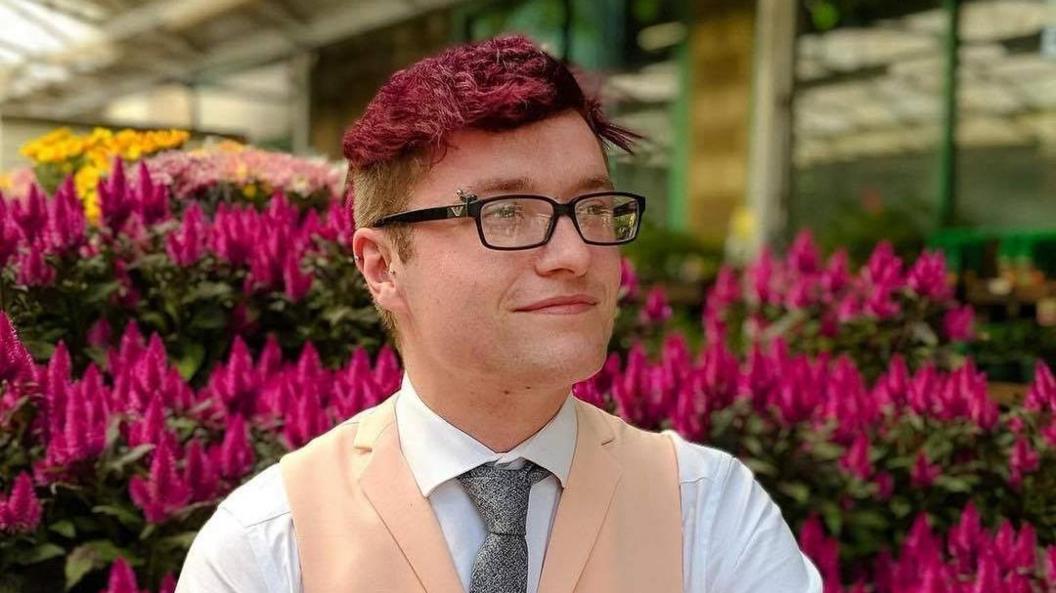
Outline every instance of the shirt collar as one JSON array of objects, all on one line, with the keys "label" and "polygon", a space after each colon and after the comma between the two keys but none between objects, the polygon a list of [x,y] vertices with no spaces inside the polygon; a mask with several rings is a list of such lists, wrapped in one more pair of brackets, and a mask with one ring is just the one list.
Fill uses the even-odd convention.
[{"label": "shirt collar", "polygon": [[428,497],[434,489],[447,480],[455,478],[470,469],[487,462],[510,463],[522,458],[531,461],[553,473],[564,487],[568,478],[576,441],[577,425],[574,402],[570,393],[558,412],[543,428],[507,453],[497,453],[454,426],[433,411],[421,400],[405,373],[400,391],[396,396],[395,409],[397,429],[403,454],[423,496]]}]

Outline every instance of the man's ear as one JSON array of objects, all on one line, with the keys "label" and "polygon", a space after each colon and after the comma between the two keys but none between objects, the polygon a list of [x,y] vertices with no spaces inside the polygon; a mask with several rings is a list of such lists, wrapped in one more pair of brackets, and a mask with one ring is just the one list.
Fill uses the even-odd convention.
[{"label": "man's ear", "polygon": [[399,265],[399,260],[387,234],[381,230],[373,228],[360,228],[355,231],[352,241],[353,252],[357,267],[365,279],[368,288],[376,304],[389,311],[401,310],[403,303],[402,294],[396,281],[396,275],[394,267]]}]

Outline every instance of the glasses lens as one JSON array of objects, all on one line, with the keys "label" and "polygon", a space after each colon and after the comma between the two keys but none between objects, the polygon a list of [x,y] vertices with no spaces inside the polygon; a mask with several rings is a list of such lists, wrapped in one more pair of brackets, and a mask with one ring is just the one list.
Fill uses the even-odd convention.
[{"label": "glasses lens", "polygon": [[544,240],[554,210],[547,201],[534,198],[522,197],[497,200],[484,204],[481,210],[480,221],[484,236],[489,245],[501,248],[516,248],[540,243]]},{"label": "glasses lens", "polygon": [[624,243],[634,239],[639,225],[638,223],[640,214],[638,201],[633,197],[616,194],[602,194],[579,201],[576,205],[576,218],[584,239],[593,243],[612,244]]}]

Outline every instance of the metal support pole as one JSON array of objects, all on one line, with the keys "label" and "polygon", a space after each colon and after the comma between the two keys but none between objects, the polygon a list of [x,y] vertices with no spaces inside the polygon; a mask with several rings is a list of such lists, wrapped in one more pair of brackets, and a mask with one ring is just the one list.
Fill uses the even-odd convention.
[{"label": "metal support pole", "polygon": [[945,46],[945,61],[942,120],[943,133],[940,148],[939,191],[939,203],[937,225],[939,229],[953,225],[956,214],[957,165],[956,138],[958,101],[957,96],[958,85],[959,39],[958,25],[960,4],[960,0],[943,0],[947,18],[947,26]]},{"label": "metal support pole", "polygon": [[749,152],[748,205],[754,221],[754,228],[746,256],[750,256],[779,239],[788,220],[788,204],[791,192],[793,95],[794,84],[797,5],[796,0],[758,0],[757,5]]}]

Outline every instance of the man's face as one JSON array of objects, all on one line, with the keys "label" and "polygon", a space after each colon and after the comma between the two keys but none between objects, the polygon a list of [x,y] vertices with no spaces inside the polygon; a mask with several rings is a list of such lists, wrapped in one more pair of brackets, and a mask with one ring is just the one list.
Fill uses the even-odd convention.
[{"label": "man's face", "polygon": [[[411,232],[414,256],[408,261],[393,264],[401,310],[396,312],[405,353],[437,370],[456,373],[461,369],[507,378],[513,387],[571,383],[589,377],[602,366],[613,326],[620,275],[618,247],[584,244],[569,217],[561,217],[548,244],[523,251],[496,251],[483,246],[472,218],[415,223]],[[581,116],[570,111],[515,130],[496,133],[468,130],[454,134],[444,156],[413,189],[408,210],[455,204],[459,188],[483,198],[512,193],[547,195],[562,203],[586,192],[612,189],[599,143]],[[572,299],[575,303],[541,307],[542,302],[555,298]]]}]

